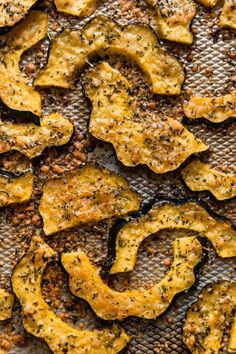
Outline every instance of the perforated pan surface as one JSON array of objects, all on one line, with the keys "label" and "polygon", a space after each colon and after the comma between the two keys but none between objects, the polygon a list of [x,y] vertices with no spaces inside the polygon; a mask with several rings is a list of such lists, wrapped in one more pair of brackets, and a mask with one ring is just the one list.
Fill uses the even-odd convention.
[{"label": "perforated pan surface", "polygon": [[[86,250],[95,264],[102,265],[105,260],[107,249],[107,239],[110,226],[114,221],[105,222],[80,228],[76,228],[49,238],[44,238],[41,221],[32,223],[33,216],[38,216],[37,208],[43,181],[54,174],[52,167],[48,174],[42,173],[41,166],[61,162],[65,171],[74,168],[72,146],[82,131],[88,137],[87,128],[89,119],[90,105],[82,90],[81,80],[89,65],[79,74],[76,89],[71,91],[55,89],[42,90],[44,114],[58,110],[75,123],[76,133],[71,143],[61,149],[51,149],[44,152],[42,156],[31,162],[14,154],[2,157],[1,162],[6,165],[6,161],[17,158],[17,168],[31,166],[36,176],[34,198],[32,203],[18,207],[11,207],[0,211],[0,286],[10,289],[10,275],[15,262],[23,255],[32,235],[36,233],[42,236],[52,247],[60,252],[67,251],[81,247]],[[185,64],[186,78],[182,97],[163,98],[151,94],[147,80],[136,66],[117,57],[107,59],[113,66],[119,68],[134,85],[140,112],[144,115],[152,110],[158,115],[169,115],[178,119],[182,118],[180,102],[192,92],[209,95],[220,95],[226,93],[232,86],[230,79],[235,73],[235,59],[228,53],[236,50],[235,33],[227,29],[219,31],[217,20],[221,4],[214,10],[207,10],[197,4],[197,15],[192,24],[195,40],[193,45],[189,47],[165,42],[161,44],[179,58]],[[166,353],[189,353],[181,339],[183,322],[187,308],[193,303],[204,286],[219,279],[236,279],[235,260],[220,260],[208,244],[208,254],[200,268],[195,286],[188,292],[177,297],[166,313],[157,319],[152,321],[130,318],[120,323],[132,338],[124,352],[137,354]],[[86,159],[95,161],[121,174],[127,178],[134,189],[140,193],[145,203],[156,195],[175,198],[182,198],[196,196],[193,192],[189,191],[180,178],[180,170],[162,175],[156,175],[145,167],[125,168],[117,159],[111,145],[92,140],[90,149]],[[187,234],[180,231],[176,232],[166,230],[147,239],[140,249],[136,268],[132,274],[112,277],[108,282],[119,291],[129,287],[149,286],[161,279],[168,270],[162,261],[166,258],[171,260],[173,238]],[[67,277],[59,264],[50,266],[45,275],[44,288],[45,299],[62,318],[72,325],[89,328],[109,325],[97,319],[88,305],[70,295],[67,286]],[[208,126],[203,124],[185,125],[210,146],[210,151],[201,156],[213,166],[228,172],[235,171],[236,161],[235,122],[226,125]],[[99,14],[105,14],[124,24],[134,22],[152,23],[152,13],[143,1],[103,1],[92,16]],[[9,353],[37,353],[43,354],[51,353],[45,343],[24,332],[20,318],[20,305],[16,303],[14,311],[13,320],[0,326],[0,339],[5,332],[8,337],[11,330],[19,335],[20,341],[13,338],[15,343]],[[49,38],[53,36],[64,28],[79,29],[92,17],[83,20],[57,13],[49,0],[47,8],[50,18]],[[236,223],[236,203],[234,199],[218,203],[208,192],[197,193],[198,197],[208,202],[214,211]],[[29,79],[30,81],[46,63],[46,54],[50,38],[31,50],[22,58],[21,67],[25,75],[25,66],[30,62],[35,63],[38,69]],[[225,354],[227,345],[227,332],[221,352]],[[45,55],[36,56],[40,50]],[[23,215],[19,222],[19,214]],[[95,65],[96,60],[89,64]]]}]

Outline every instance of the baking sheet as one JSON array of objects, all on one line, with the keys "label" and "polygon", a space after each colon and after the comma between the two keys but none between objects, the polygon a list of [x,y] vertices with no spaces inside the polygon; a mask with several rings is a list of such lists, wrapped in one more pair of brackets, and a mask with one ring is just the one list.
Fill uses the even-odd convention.
[{"label": "baking sheet", "polygon": [[[226,29],[219,31],[217,22],[220,6],[215,10],[207,10],[198,4],[198,13],[192,24],[195,34],[194,44],[188,47],[162,41],[162,45],[178,56],[185,66],[186,78],[183,97],[162,98],[150,92],[147,80],[134,64],[128,63],[121,58],[108,58],[109,62],[123,72],[134,85],[140,112],[144,115],[151,111],[161,116],[167,114],[181,120],[180,104],[184,97],[191,92],[199,94],[223,94],[233,86],[229,78],[235,74],[235,61],[226,54],[231,50],[236,50],[235,33]],[[65,170],[70,170],[73,166],[73,143],[82,131],[86,136],[90,109],[89,101],[85,99],[81,84],[81,79],[89,66],[95,64],[96,60],[87,66],[83,72],[78,74],[76,89],[72,91],[57,89],[40,90],[43,96],[43,114],[58,110],[75,123],[76,134],[71,143],[62,149],[49,149],[31,163],[17,155],[17,169],[31,166],[36,176],[34,198],[33,203],[21,206],[11,207],[0,211],[0,286],[10,289],[10,273],[15,261],[22,256],[32,235],[36,233],[43,237],[42,226],[24,222],[17,226],[13,224],[14,217],[23,214],[26,220],[32,220],[33,215],[38,215],[37,208],[43,182],[52,172],[47,176],[39,170],[48,160],[61,162]],[[198,278],[196,284],[188,293],[180,295],[164,315],[152,321],[133,318],[122,321],[121,324],[132,338],[124,353],[148,354],[155,353],[188,353],[181,339],[182,326],[186,310],[195,299],[200,291],[206,284],[223,278],[236,280],[235,261],[218,259],[208,244],[209,252],[208,256],[198,272]],[[145,167],[126,168],[117,161],[113,148],[108,144],[92,140],[87,156],[88,160],[96,161],[126,177],[134,189],[140,193],[146,202],[156,195],[179,198],[194,196],[181,181],[179,170],[162,175],[156,175]],[[120,291],[129,287],[148,286],[161,279],[168,270],[163,264],[163,258],[172,258],[172,245],[174,238],[187,234],[179,231],[173,232],[166,230],[145,240],[140,250],[136,270],[130,275],[114,276],[109,283]],[[90,328],[101,326],[104,322],[97,319],[88,305],[70,295],[67,286],[67,276],[59,265],[51,265],[45,274],[44,291],[45,299],[64,320],[75,326]],[[111,222],[102,222],[92,226],[79,227],[46,239],[51,246],[60,252],[82,247],[86,249],[90,257],[100,266],[105,259],[108,234]],[[236,165],[235,123],[213,127],[202,124],[187,125],[189,129],[211,146],[210,151],[204,154],[204,159],[213,166],[231,172]],[[139,22],[152,23],[152,13],[143,1],[103,1],[92,16],[102,14],[112,17],[121,23]],[[20,318],[20,307],[16,302],[13,320],[0,326],[0,340],[4,333],[19,333],[19,341],[14,339],[16,343],[11,349],[9,353],[36,353],[45,354],[51,352],[45,343],[24,332]],[[49,1],[48,9],[50,17],[49,37],[53,36],[64,28],[79,29],[92,17],[81,20],[77,18],[57,13]],[[202,192],[197,195],[209,203],[216,212],[225,216],[236,223],[236,204],[235,199],[217,203],[207,192]],[[22,59],[21,67],[23,71],[28,62],[34,62],[40,69],[45,64],[49,38],[42,43],[26,53]],[[226,352],[227,335],[221,353]],[[39,59],[37,55],[39,50],[43,51],[43,57]],[[28,78],[32,80],[37,72]],[[207,77],[210,71],[213,76]],[[16,159],[15,153],[11,158]]]}]

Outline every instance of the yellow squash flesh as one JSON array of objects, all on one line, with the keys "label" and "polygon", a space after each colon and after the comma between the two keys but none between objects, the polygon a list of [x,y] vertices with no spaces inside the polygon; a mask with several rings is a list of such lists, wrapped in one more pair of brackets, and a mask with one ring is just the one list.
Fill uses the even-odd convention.
[{"label": "yellow squash flesh", "polygon": [[229,27],[233,29],[236,29],[236,0],[224,0],[224,3],[222,11],[220,17],[220,27]]},{"label": "yellow squash flesh", "polygon": [[10,294],[10,293],[3,289],[0,289],[0,321],[2,321],[10,319],[12,316],[12,312],[14,301],[14,295]]},{"label": "yellow squash flesh", "polygon": [[204,118],[214,123],[220,123],[226,120],[231,117],[236,117],[236,89],[230,93],[224,96],[216,97],[208,97],[192,96],[191,99],[183,104],[183,109],[185,114],[188,118],[193,119]]},{"label": "yellow squash flesh", "polygon": [[22,306],[22,319],[24,327],[26,331],[46,341],[46,342],[54,354],[62,354],[66,353],[75,354],[114,354],[119,352],[124,348],[128,341],[128,335],[120,328],[114,325],[111,329],[95,330],[92,331],[86,330],[81,331],[70,326],[64,322],[52,311],[43,298],[41,285],[43,273],[48,263],[55,258],[55,253],[43,240],[38,237],[33,237],[29,250],[26,254],[16,266],[13,272],[12,279],[12,283],[13,289]]},{"label": "yellow squash flesh", "polygon": [[116,240],[116,259],[111,269],[111,274],[122,272],[132,271],[134,268],[139,247],[144,239],[151,235],[156,233],[164,229],[185,229],[195,231],[201,235],[209,239],[219,256],[224,257],[236,257],[236,232],[228,221],[221,221],[213,217],[201,206],[194,202],[187,202],[183,204],[176,204],[167,201],[156,205],[145,215],[129,222],[118,232]]},{"label": "yellow squash flesh", "polygon": [[126,166],[135,166],[139,164],[145,164],[156,173],[163,173],[178,168],[191,154],[207,150],[207,146],[197,139],[179,122],[171,118],[162,119],[155,115],[151,118],[145,116],[137,118],[130,93],[131,85],[121,74],[118,70],[113,69],[108,63],[103,62],[87,73],[84,83],[85,92],[91,101],[93,107],[90,118],[89,129],[90,133],[99,139],[112,143],[116,151],[118,159]]},{"label": "yellow squash flesh", "polygon": [[35,91],[32,87],[28,85],[20,70],[19,65],[20,60],[23,53],[44,38],[47,32],[48,22],[48,16],[46,13],[38,11],[32,11],[24,21],[16,26],[7,34],[0,36],[0,42],[4,44],[0,47],[0,97],[3,103],[13,110],[30,112],[38,116],[41,114],[41,97],[39,93]]},{"label": "yellow squash flesh", "polygon": [[130,189],[128,182],[122,177],[104,168],[91,164],[87,164],[82,168],[67,174],[63,178],[57,179],[50,179],[44,184],[43,191],[43,195],[40,201],[39,211],[43,218],[44,224],[44,231],[47,236],[59,231],[74,227],[82,223],[90,223],[117,216],[120,216],[139,209],[141,201],[140,196]]},{"label": "yellow squash flesh", "polygon": [[4,153],[12,150],[16,150],[30,158],[40,155],[46,147],[55,146],[60,146],[66,144],[70,139],[73,132],[73,124],[69,120],[58,113],[54,113],[50,115],[42,117],[40,121],[40,126],[35,125],[32,123],[17,123],[0,119],[0,153]]},{"label": "yellow squash flesh", "polygon": [[155,33],[147,26],[143,24],[131,24],[123,27],[119,25],[111,19],[103,16],[99,16],[94,18],[83,28],[82,32],[72,31],[64,31],[53,39],[47,66],[35,81],[35,85],[44,87],[53,86],[67,88],[73,87],[73,76],[76,70],[81,69],[90,58],[97,54],[103,55],[114,55],[119,54],[134,60],[149,78],[151,82],[153,93],[175,95],[180,93],[182,84],[184,80],[184,73],[182,65],[177,59],[161,48]]},{"label": "yellow squash flesh", "polygon": [[[236,283],[231,283],[226,281],[222,281],[219,283],[212,284],[203,290],[197,302],[191,306],[187,313],[187,318],[183,330],[183,340],[192,353],[197,354],[215,354],[219,353],[223,336],[223,332],[229,319],[229,317],[236,305]],[[231,332],[228,349],[229,353],[235,352],[236,348],[235,337],[235,321]]]},{"label": "yellow squash flesh", "polygon": [[214,195],[216,199],[221,200],[232,198],[236,196],[236,175],[230,174],[226,174],[218,171],[212,168],[207,164],[203,163],[198,160],[194,160],[187,165],[181,172],[181,174],[186,184],[191,190],[196,191],[201,191],[208,190]]},{"label": "yellow squash flesh", "polygon": [[28,173],[24,175],[17,178],[10,178],[3,176],[0,175],[0,207],[3,207],[12,204],[19,203],[23,203],[30,200],[32,195],[33,189],[33,184],[34,178],[32,173]]},{"label": "yellow squash flesh", "polygon": [[18,22],[24,17],[31,7],[35,4],[37,0],[0,0],[0,27],[11,26],[15,25]]},{"label": "yellow squash flesh", "polygon": [[93,13],[98,3],[98,0],[54,0],[54,2],[58,11],[61,12],[71,15],[80,17],[84,17],[88,16],[92,13]]},{"label": "yellow squash flesh", "polygon": [[157,284],[149,289],[127,290],[123,292],[118,292],[108,287],[102,280],[99,275],[99,271],[91,263],[85,253],[81,251],[62,255],[62,263],[67,272],[69,273],[70,279],[69,283],[71,292],[76,296],[81,298],[87,301],[98,316],[105,320],[121,320],[129,316],[136,316],[151,319],[155,318],[163,313],[168,307],[176,294],[187,289],[193,285],[195,281],[194,268],[201,259],[202,249],[201,245],[195,237],[189,237],[174,240],[174,260],[171,268],[167,275]]},{"label": "yellow squash flesh", "polygon": [[[154,13],[154,17],[155,29],[159,37],[159,38],[171,41],[187,44],[191,44],[193,41],[193,36],[191,32],[190,27],[192,21],[195,16],[196,12],[196,7],[193,1],[189,0],[162,0],[157,3],[153,9]],[[147,0],[152,6],[153,0]]]}]

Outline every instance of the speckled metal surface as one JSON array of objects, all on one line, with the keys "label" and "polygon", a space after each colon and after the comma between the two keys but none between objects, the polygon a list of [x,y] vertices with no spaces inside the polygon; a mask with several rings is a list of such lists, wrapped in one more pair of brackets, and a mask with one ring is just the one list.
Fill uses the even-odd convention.
[{"label": "speckled metal surface", "polygon": [[[146,79],[135,65],[124,62],[118,68],[127,75],[137,91],[143,90],[140,108],[143,114],[148,111],[150,102],[156,102],[154,110],[158,114],[169,114],[181,120],[180,102],[190,91],[201,94],[224,94],[232,85],[229,79],[235,72],[235,61],[228,56],[227,52],[235,48],[235,33],[228,30],[219,30],[217,22],[220,6],[215,10],[207,10],[198,5],[197,15],[192,26],[196,32],[194,44],[190,47],[163,42],[162,45],[178,56],[185,66],[186,72],[186,80],[182,97],[162,98],[151,94]],[[199,270],[196,284],[188,293],[178,296],[166,313],[158,319],[150,321],[132,318],[125,320],[121,324],[131,336],[131,341],[124,352],[131,354],[171,353],[172,354],[188,352],[181,339],[182,326],[186,310],[195,299],[202,288],[207,284],[221,278],[236,279],[235,260],[220,260],[208,244],[209,252]],[[141,194],[145,201],[156,195],[179,198],[196,195],[187,189],[181,180],[179,170],[163,175],[156,175],[145,167],[127,168],[117,161],[113,148],[108,144],[96,141],[94,150],[89,153],[89,159],[94,160],[127,177],[133,188]],[[168,271],[162,262],[165,257],[171,257],[173,239],[184,234],[179,231],[171,232],[167,230],[151,237],[143,243],[139,253],[137,265],[134,272],[129,275],[113,277],[109,282],[118,289],[123,289],[122,280],[126,279],[126,287],[139,286],[147,286],[159,280]],[[0,211],[0,236],[1,286],[7,284],[10,289],[10,275],[13,261],[22,255],[22,244],[27,243],[31,235],[36,232],[43,236],[42,228],[35,230],[32,225],[22,227],[13,225],[11,217],[14,207]],[[210,150],[203,155],[205,160],[210,162],[215,167],[227,166],[229,172],[236,164],[235,122],[227,125],[209,126],[203,124],[187,125],[190,130],[210,145]],[[78,80],[75,90],[46,89],[41,91],[43,96],[43,112],[47,113],[57,110],[63,113],[74,122],[76,129],[87,133],[90,107],[84,96],[80,79],[85,73],[78,74]],[[85,248],[94,261],[100,265],[104,260],[106,254],[109,223],[99,223],[99,224],[71,230],[46,239],[55,249],[62,250],[75,249],[79,246]],[[63,285],[61,289],[60,306],[56,306],[51,299],[46,299],[57,312],[67,311],[69,316],[68,321],[76,326],[82,322],[88,327],[96,327],[105,323],[96,319],[89,306],[80,300],[72,299],[73,303],[81,303],[81,311],[66,307],[66,299],[72,298],[67,289],[67,278],[58,264],[56,268],[59,273],[63,273]],[[92,16],[102,13],[112,17],[121,23],[128,23],[133,21],[152,22],[152,12],[142,1],[133,2],[130,10],[125,12],[119,1],[104,1]],[[58,14],[53,7],[49,10],[50,20],[50,38],[65,28],[79,29],[90,19],[81,20],[75,17]],[[218,203],[207,191],[196,194],[210,204],[214,211],[227,217],[236,224],[236,203],[234,199]],[[51,352],[43,342],[27,334],[23,347],[13,347],[9,353],[36,353],[45,354]],[[20,317],[19,305],[16,303],[13,320],[13,327],[18,334],[23,332]],[[45,177],[38,176],[40,160],[48,155],[46,151],[42,157],[32,163],[36,176],[36,183],[41,185]],[[29,61],[37,62],[35,47],[24,56],[21,64],[22,68]],[[108,58],[109,62],[116,66],[121,58]],[[46,56],[40,60],[40,68],[46,63]],[[45,49],[50,45],[47,38],[43,45]],[[213,72],[210,77],[205,74],[209,69]],[[0,331],[5,332],[5,325],[0,325]],[[227,339],[221,352],[226,352]],[[73,236],[73,243],[67,243],[69,237]],[[191,55],[194,61],[188,60]]]}]

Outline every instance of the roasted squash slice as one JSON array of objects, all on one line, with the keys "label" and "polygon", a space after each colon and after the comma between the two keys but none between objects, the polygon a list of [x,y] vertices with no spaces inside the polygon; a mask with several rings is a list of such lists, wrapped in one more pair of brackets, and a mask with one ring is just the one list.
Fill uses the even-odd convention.
[{"label": "roasted squash slice", "polygon": [[[192,21],[196,14],[196,8],[195,3],[191,0],[164,0],[157,2],[154,7],[154,17],[155,29],[157,32],[159,37],[166,40],[173,41],[186,44],[191,44],[193,41],[193,36],[191,32],[190,27]],[[150,5],[154,5],[152,0],[146,0]]]},{"label": "roasted squash slice", "polygon": [[112,143],[116,151],[118,159],[126,166],[135,166],[139,164],[145,164],[156,173],[163,173],[178,168],[191,154],[207,150],[207,146],[197,139],[178,121],[168,117],[164,120],[155,115],[152,119],[146,117],[137,119],[133,105],[133,101],[130,92],[131,86],[129,82],[122,76],[120,72],[114,69],[107,62],[103,62],[87,73],[84,85],[85,91],[92,103],[92,110],[90,118],[89,131],[97,138]]},{"label": "roasted squash slice", "polygon": [[200,242],[194,237],[187,237],[174,240],[174,260],[171,268],[167,275],[157,284],[149,289],[127,290],[123,292],[118,292],[108,287],[102,280],[99,275],[99,271],[92,264],[84,252],[80,251],[62,255],[62,264],[70,276],[70,289],[74,295],[87,301],[98,316],[106,320],[121,320],[129,316],[136,316],[151,319],[155,318],[163,313],[168,307],[176,294],[187,289],[194,284],[195,279],[194,272],[194,268],[200,260],[202,252],[202,248]]},{"label": "roasted squash slice", "polygon": [[120,216],[139,209],[141,201],[141,197],[135,192],[131,190],[127,181],[122,177],[108,170],[97,165],[88,164],[80,169],[68,173],[62,178],[47,180],[43,188],[43,195],[40,201],[39,210],[43,218],[44,224],[44,233],[48,235],[70,228],[74,227],[82,223],[89,223],[117,216]]},{"label": "roasted squash slice", "polygon": [[35,4],[37,0],[0,0],[0,30],[1,32],[1,27],[9,27],[14,25],[22,19],[27,13],[31,7]]},{"label": "roasted squash slice", "polygon": [[[183,340],[192,353],[199,354],[217,354],[220,350],[223,333],[230,315],[236,306],[236,283],[231,283],[226,281],[222,281],[218,283],[212,284],[204,289],[196,303],[192,305],[188,311],[186,321],[183,330]],[[235,341],[232,336],[235,332],[231,332],[231,336],[229,343],[228,352],[235,352],[236,348],[234,345]]]},{"label": "roasted squash slice", "polygon": [[229,27],[233,29],[236,29],[236,1],[234,0],[224,0],[224,3],[222,11],[220,17],[220,27]]},{"label": "roasted squash slice", "polygon": [[3,289],[0,289],[0,321],[2,321],[10,319],[12,316],[12,312],[14,301],[14,295],[10,293]]},{"label": "roasted squash slice", "polygon": [[184,80],[184,73],[183,68],[180,62],[166,51],[160,47],[158,40],[155,34],[149,26],[142,24],[132,24],[122,27],[111,19],[104,16],[99,16],[92,19],[84,28],[82,32],[72,31],[64,31],[53,39],[47,66],[35,81],[35,85],[44,87],[53,86],[67,88],[73,87],[73,75],[77,69],[81,69],[88,60],[96,54],[119,54],[134,60],[149,77],[152,87],[153,93],[174,95],[180,93],[182,84]]},{"label": "roasted squash slice", "polygon": [[192,96],[190,101],[183,103],[183,109],[185,114],[188,118],[193,119],[204,118],[214,123],[220,123],[232,117],[236,117],[236,89],[230,93],[224,96],[218,97],[208,97]]},{"label": "roasted squash slice", "polygon": [[198,203],[194,201],[169,200],[171,201],[160,201],[151,208],[147,214],[129,222],[118,232],[116,239],[116,259],[110,271],[111,274],[122,272],[132,271],[134,268],[138,250],[143,240],[149,236],[163,229],[185,229],[199,232],[200,235],[209,239],[219,256],[226,258],[227,257],[236,257],[236,232],[227,220],[218,220],[215,216],[211,216],[207,210]]},{"label": "roasted squash slice", "polygon": [[101,354],[113,354],[117,353],[123,349],[127,343],[128,337],[121,328],[114,326],[110,329],[87,331],[81,331],[70,326],[64,322],[54,313],[43,299],[41,286],[42,276],[47,264],[55,258],[55,253],[43,240],[38,237],[33,237],[31,243],[30,247],[27,253],[16,266],[12,275],[12,286],[14,291],[22,306],[22,317],[24,328],[30,333],[37,337],[41,338],[46,341],[53,353],[58,354],[70,353],[71,354],[84,354],[88,353]]},{"label": "roasted squash slice", "polygon": [[223,200],[232,198],[236,196],[236,175],[230,174],[226,174],[218,171],[212,168],[208,165],[198,160],[194,160],[187,165],[181,172],[181,174],[186,184],[191,190],[195,191],[199,191],[208,190],[214,195],[217,200]]},{"label": "roasted squash slice", "polygon": [[197,0],[197,1],[206,7],[213,7],[217,4],[218,0]]},{"label": "roasted squash slice", "polygon": [[98,3],[98,0],[54,0],[54,2],[58,11],[61,12],[71,15],[77,16],[80,17],[84,17],[88,16],[94,12]]},{"label": "roasted squash slice", "polygon": [[73,124],[69,120],[58,113],[54,113],[52,114],[41,118],[41,126],[34,125],[33,123],[17,123],[10,121],[0,120],[0,153],[4,153],[12,150],[16,150],[30,158],[40,155],[46,147],[64,145],[69,141],[73,132]]},{"label": "roasted squash slice", "polygon": [[17,178],[12,178],[5,176],[1,176],[1,173],[0,176],[0,207],[3,207],[12,204],[18,203],[22,203],[30,200],[32,195],[33,189],[33,182],[34,178],[32,173],[27,173]]},{"label": "roasted squash slice", "polygon": [[0,37],[0,97],[3,103],[8,107],[11,114],[16,116],[24,114],[40,116],[41,112],[41,97],[39,93],[34,90],[31,86],[27,85],[26,81],[23,77],[20,70],[19,65],[20,60],[23,53],[44,38],[47,32],[48,22],[48,16],[46,13],[38,11],[32,11],[28,16],[25,21],[19,24],[8,33]]}]

